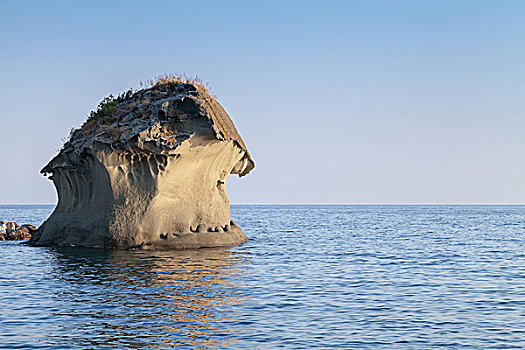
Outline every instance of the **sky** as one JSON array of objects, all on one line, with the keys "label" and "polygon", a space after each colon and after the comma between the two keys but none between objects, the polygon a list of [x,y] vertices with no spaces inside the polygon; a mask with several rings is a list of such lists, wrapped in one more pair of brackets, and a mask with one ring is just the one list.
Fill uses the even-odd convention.
[{"label": "sky", "polygon": [[226,187],[232,204],[525,204],[525,0],[328,1],[20,1],[0,0],[0,161],[0,204],[54,204],[57,197],[52,183],[38,172],[57,153],[71,128],[79,126],[105,95],[119,93],[161,73],[178,72],[204,79],[231,116],[257,165],[247,177],[230,176]]}]

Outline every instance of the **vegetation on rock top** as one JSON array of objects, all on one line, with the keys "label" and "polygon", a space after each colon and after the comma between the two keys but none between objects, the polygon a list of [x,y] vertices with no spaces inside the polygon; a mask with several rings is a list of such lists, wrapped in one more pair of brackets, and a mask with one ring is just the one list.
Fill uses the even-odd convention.
[{"label": "vegetation on rock top", "polygon": [[125,92],[120,94],[116,97],[111,94],[103,99],[98,105],[97,110],[91,111],[86,123],[96,120],[100,120],[102,124],[106,124],[110,123],[114,121],[113,114],[117,110],[117,105],[127,99],[131,98],[133,94],[133,89],[131,88]]},{"label": "vegetation on rock top", "polygon": [[[91,111],[88,118],[82,127],[84,130],[86,126],[90,126],[97,122],[101,125],[107,125],[112,123],[115,121],[114,114],[117,109],[117,106],[122,102],[132,97],[136,93],[131,87],[129,90],[116,96],[111,94],[103,99],[98,105],[97,110]],[[170,93],[174,92],[178,86],[188,84],[197,85],[203,88],[207,91],[208,89],[207,85],[199,77],[189,78],[184,75],[176,74],[164,74],[151,79],[149,79],[144,82],[140,81],[141,88],[162,91]]]},{"label": "vegetation on rock top", "polygon": [[99,102],[96,110],[91,111],[87,119],[80,128],[71,130],[69,137],[64,146],[65,146],[72,140],[85,137],[85,135],[91,135],[105,129],[108,126],[116,122],[123,111],[119,111],[119,105],[127,100],[132,99],[136,96],[138,101],[143,97],[142,93],[149,91],[163,92],[170,94],[183,87],[185,89],[192,89],[189,85],[202,87],[205,91],[209,91],[209,86],[196,76],[195,78],[190,78],[185,75],[177,74],[163,74],[147,80],[139,82],[141,89],[137,91],[132,88],[116,96],[111,94]]}]

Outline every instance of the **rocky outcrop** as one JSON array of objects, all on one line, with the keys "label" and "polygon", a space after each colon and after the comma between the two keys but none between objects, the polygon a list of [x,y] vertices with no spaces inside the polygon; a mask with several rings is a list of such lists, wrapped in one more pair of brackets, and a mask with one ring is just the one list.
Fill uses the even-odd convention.
[{"label": "rocky outcrop", "polygon": [[4,221],[0,221],[0,241],[11,240],[25,240],[30,239],[33,234],[36,230],[36,227],[30,224],[19,225],[16,222],[3,220]]},{"label": "rocky outcrop", "polygon": [[60,152],[41,170],[53,181],[58,193],[58,203],[54,212],[38,229],[29,242],[33,245],[48,245],[116,248],[159,247],[178,249],[235,245],[246,242],[246,236],[230,217],[229,200],[224,186],[229,174],[246,175],[254,168],[254,163],[244,143],[228,115],[215,99],[202,85],[172,81],[163,81],[150,88],[105,99],[82,127],[74,131]]}]

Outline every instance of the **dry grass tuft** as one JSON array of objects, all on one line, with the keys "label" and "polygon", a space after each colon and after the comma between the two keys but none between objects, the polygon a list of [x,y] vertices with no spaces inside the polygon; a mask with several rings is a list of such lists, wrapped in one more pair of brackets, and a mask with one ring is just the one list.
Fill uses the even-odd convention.
[{"label": "dry grass tuft", "polygon": [[192,84],[197,85],[205,89],[209,92],[211,92],[211,87],[210,89],[209,83],[205,82],[197,76],[193,77],[188,77],[185,73],[181,74],[175,73],[165,73],[150,79],[144,81],[140,81],[140,88],[143,89],[168,84]]}]

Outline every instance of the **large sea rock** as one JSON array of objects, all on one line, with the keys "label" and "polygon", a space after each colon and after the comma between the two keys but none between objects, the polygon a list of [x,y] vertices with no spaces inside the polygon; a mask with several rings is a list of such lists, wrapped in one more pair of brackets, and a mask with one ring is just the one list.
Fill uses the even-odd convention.
[{"label": "large sea rock", "polygon": [[58,193],[58,203],[55,210],[30,239],[30,244],[37,246],[47,245],[114,248],[161,248],[178,249],[237,245],[246,241],[246,236],[231,218],[229,200],[224,186],[229,174],[246,175],[254,168],[254,162],[228,114],[203,86],[197,84],[169,82],[103,102],[82,127],[74,131],[61,150],[42,170],[53,181]]}]

